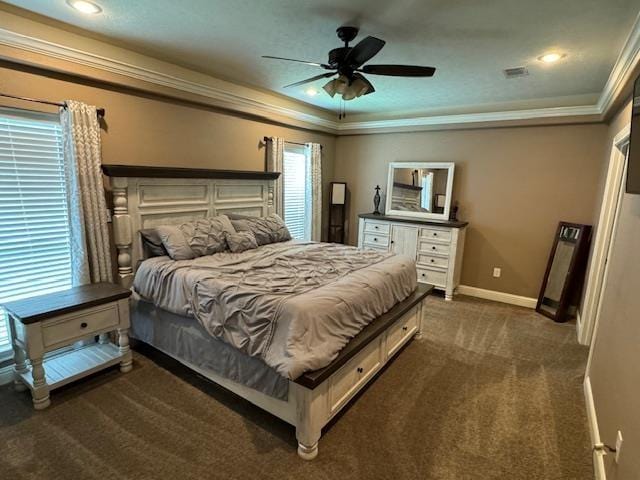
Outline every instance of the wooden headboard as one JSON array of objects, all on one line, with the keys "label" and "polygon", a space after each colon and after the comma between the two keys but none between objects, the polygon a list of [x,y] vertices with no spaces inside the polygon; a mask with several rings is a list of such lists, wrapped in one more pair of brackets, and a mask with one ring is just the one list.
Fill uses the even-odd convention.
[{"label": "wooden headboard", "polygon": [[112,165],[102,165],[103,172],[110,177],[113,196],[113,225],[114,241],[117,249],[118,283],[127,288],[131,286],[136,267],[144,255],[139,230],[160,225],[180,224],[189,220],[231,212],[255,216],[265,216],[274,212],[273,190],[274,184],[280,173],[178,168],[147,167]]}]

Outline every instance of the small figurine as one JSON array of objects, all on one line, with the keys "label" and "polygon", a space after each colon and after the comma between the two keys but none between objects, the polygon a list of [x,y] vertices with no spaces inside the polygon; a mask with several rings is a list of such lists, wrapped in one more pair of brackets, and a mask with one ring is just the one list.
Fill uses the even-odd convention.
[{"label": "small figurine", "polygon": [[379,193],[380,189],[379,185],[378,184],[375,188],[376,193],[375,194],[373,200],[374,206],[374,210],[373,214],[377,215],[381,215],[381,213],[379,210],[381,198]]}]

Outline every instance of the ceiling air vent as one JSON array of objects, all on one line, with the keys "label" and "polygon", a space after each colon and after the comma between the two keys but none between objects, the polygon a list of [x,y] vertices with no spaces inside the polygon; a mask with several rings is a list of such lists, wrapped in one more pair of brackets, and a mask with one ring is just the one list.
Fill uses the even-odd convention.
[{"label": "ceiling air vent", "polygon": [[507,79],[523,77],[529,75],[529,72],[527,68],[523,66],[519,67],[508,68],[503,70],[504,74]]}]

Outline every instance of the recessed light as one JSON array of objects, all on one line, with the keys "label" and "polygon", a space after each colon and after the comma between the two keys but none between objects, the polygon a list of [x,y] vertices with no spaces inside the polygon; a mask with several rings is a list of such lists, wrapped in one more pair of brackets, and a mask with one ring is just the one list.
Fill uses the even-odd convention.
[{"label": "recessed light", "polygon": [[67,0],[68,5],[80,12],[86,14],[97,14],[102,12],[102,8],[98,5],[92,2],[84,0]]},{"label": "recessed light", "polygon": [[310,88],[312,87],[305,89],[305,93],[309,96],[315,96],[320,92],[314,88]]},{"label": "recessed light", "polygon": [[539,62],[540,61],[546,63],[554,63],[567,56],[565,55],[567,54],[562,54],[555,52],[551,52],[538,57]]}]

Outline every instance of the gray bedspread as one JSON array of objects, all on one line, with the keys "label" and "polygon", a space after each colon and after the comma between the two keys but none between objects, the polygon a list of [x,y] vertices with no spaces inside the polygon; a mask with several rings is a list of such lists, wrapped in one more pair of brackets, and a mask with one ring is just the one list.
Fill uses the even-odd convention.
[{"label": "gray bedspread", "polygon": [[136,274],[133,287],[140,296],[173,313],[194,316],[212,336],[223,340],[249,356],[258,357],[284,377],[294,379],[306,371],[316,370],[329,364],[352,337],[371,321],[408,296],[416,287],[415,261],[407,257],[333,244],[291,241],[267,245],[241,253],[220,253],[191,260],[174,261],[166,257],[156,257],[143,261]]}]

